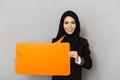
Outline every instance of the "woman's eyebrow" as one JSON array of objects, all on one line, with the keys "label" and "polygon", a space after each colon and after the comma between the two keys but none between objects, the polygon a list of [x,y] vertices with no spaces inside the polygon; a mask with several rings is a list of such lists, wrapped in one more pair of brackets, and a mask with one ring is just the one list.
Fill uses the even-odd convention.
[{"label": "woman's eyebrow", "polygon": [[68,21],[63,21],[66,22],[70,22]]}]

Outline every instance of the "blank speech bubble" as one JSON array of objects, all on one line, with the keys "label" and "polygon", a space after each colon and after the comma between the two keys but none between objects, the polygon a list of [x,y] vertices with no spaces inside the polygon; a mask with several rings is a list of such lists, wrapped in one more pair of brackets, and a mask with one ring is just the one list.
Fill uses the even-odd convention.
[{"label": "blank speech bubble", "polygon": [[20,42],[16,44],[16,74],[20,74],[35,75],[44,75],[48,76],[59,75],[69,75],[70,73],[70,58],[68,54],[70,50],[70,46],[69,43],[65,42],[62,42],[61,44],[61,40],[65,37],[63,37],[56,42],[54,43],[34,43]]}]

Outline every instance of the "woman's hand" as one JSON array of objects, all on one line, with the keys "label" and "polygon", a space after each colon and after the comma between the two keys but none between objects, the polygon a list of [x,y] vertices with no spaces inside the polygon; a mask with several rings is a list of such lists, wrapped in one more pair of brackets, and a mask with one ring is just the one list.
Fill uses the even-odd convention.
[{"label": "woman's hand", "polygon": [[16,64],[16,53],[13,57],[13,60]]},{"label": "woman's hand", "polygon": [[69,54],[69,56],[73,58],[77,61],[79,56],[77,51],[70,51]]}]

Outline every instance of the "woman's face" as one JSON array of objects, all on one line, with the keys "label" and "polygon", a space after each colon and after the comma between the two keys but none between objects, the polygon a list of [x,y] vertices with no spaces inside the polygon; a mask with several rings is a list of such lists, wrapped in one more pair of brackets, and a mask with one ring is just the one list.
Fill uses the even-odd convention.
[{"label": "woman's face", "polygon": [[74,31],[76,27],[76,23],[73,17],[69,16],[65,17],[63,25],[64,29],[65,30],[67,34],[72,34]]}]

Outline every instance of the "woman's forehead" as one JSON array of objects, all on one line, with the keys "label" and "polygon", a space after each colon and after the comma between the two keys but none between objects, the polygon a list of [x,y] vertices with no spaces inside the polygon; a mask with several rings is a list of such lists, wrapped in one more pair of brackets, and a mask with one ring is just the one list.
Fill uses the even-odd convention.
[{"label": "woman's forehead", "polygon": [[70,16],[66,16],[64,20],[74,20],[74,18]]}]

